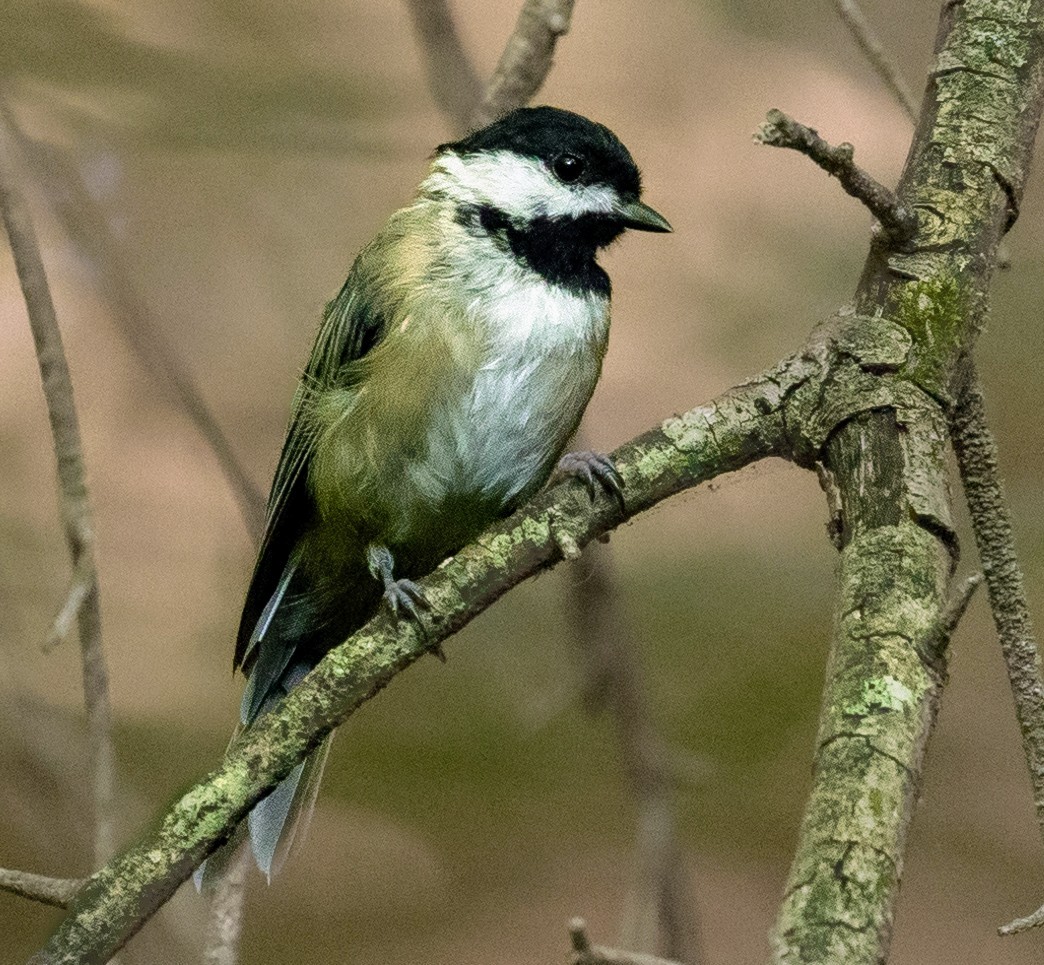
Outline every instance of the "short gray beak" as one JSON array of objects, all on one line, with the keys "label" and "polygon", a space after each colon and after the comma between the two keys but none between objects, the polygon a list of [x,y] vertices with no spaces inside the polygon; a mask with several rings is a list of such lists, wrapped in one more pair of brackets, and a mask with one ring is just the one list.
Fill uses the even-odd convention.
[{"label": "short gray beak", "polygon": [[666,219],[647,204],[636,199],[622,202],[617,206],[615,213],[619,216],[626,227],[638,230],[657,232],[672,232],[672,227]]}]

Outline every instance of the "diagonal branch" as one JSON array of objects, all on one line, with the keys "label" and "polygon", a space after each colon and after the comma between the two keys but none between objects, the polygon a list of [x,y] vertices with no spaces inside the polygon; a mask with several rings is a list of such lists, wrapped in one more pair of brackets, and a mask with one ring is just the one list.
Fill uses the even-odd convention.
[{"label": "diagonal branch", "polygon": [[34,229],[23,197],[15,183],[10,160],[11,144],[0,127],[0,214],[7,232],[27,310],[39,364],[56,459],[64,528],[76,580],[85,588],[76,594],[83,681],[88,727],[89,767],[93,793],[94,854],[98,863],[107,859],[114,849],[114,771],[107,667],[102,645],[97,571],[94,562],[92,521],[87,489],[79,424],[63,342]]},{"label": "diagonal branch", "polygon": [[[951,437],[972,522],[973,530],[986,581],[988,595],[1010,682],[1025,755],[1028,764],[1038,825],[1044,835],[1044,683],[1041,673],[1041,659],[1029,611],[1024,579],[1015,548],[1011,517],[1001,485],[996,444],[986,418],[985,405],[975,366],[969,360],[951,419]],[[1011,934],[1044,924],[1044,906],[1035,913],[1001,928],[1001,934]]]},{"label": "diagonal branch", "polygon": [[756,141],[769,146],[793,149],[807,156],[829,174],[838,179],[843,189],[864,204],[879,222],[888,242],[899,247],[911,239],[917,228],[917,217],[915,212],[900,201],[893,192],[883,186],[854,163],[854,149],[851,144],[843,143],[834,147],[820,137],[816,131],[796,121],[777,109],[769,111],[766,120],[754,135]]},{"label": "diagonal branch", "polygon": [[469,126],[481,127],[507,112],[528,102],[539,89],[551,68],[555,49],[559,38],[568,32],[575,0],[526,0],[521,10],[513,33],[487,86],[481,103],[473,113]]},{"label": "diagonal branch", "polygon": [[259,540],[265,517],[265,499],[248,474],[186,365],[132,282],[118,239],[113,234],[105,217],[85,185],[77,169],[61,151],[24,133],[4,99],[0,96],[0,122],[7,127],[31,169],[39,179],[60,223],[99,282],[99,287],[112,306],[114,323],[147,370],[167,387],[213,453],[235,499],[250,536]]},{"label": "diagonal branch", "polygon": [[878,74],[891,91],[911,121],[916,123],[918,111],[914,98],[897,65],[891,60],[856,0],[833,0],[841,18],[849,28],[856,42]]},{"label": "diagonal branch", "polygon": [[433,609],[426,635],[383,612],[358,633],[329,653],[286,698],[278,710],[261,719],[234,744],[219,768],[173,806],[153,835],[112,861],[88,880],[67,917],[34,963],[103,962],[124,944],[208,855],[226,839],[248,811],[356,709],[382,689],[397,674],[469,622],[512,587],[564,558],[562,545],[581,546],[669,496],[761,458],[787,451],[781,398],[808,368],[790,360],[783,366],[633,440],[613,454],[625,484],[626,512],[607,494],[592,502],[581,482],[568,480],[541,494],[519,513],[496,525],[421,582]]}]

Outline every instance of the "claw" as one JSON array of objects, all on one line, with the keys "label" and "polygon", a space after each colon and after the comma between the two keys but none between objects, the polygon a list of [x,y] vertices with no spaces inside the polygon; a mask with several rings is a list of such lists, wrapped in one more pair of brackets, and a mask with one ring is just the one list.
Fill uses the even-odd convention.
[{"label": "claw", "polygon": [[623,513],[626,509],[623,491],[624,482],[613,462],[606,454],[590,451],[581,451],[565,454],[558,463],[559,474],[576,478],[583,482],[592,500],[596,497],[596,482],[615,499]]},{"label": "claw", "polygon": [[[372,576],[382,582],[384,586],[383,598],[395,616],[399,618],[401,611],[410,617],[425,637],[428,633],[421,612],[431,610],[431,605],[418,585],[408,578],[397,579],[393,578],[394,559],[389,549],[384,545],[372,544],[367,548],[367,563]],[[437,642],[431,648],[442,661],[446,661]]]}]

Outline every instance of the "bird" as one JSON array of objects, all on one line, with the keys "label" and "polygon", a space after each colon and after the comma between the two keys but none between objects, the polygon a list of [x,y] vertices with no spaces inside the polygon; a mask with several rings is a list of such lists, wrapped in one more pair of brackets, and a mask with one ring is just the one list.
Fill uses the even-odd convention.
[{"label": "bird", "polygon": [[[437,147],[413,201],[395,213],[355,260],[343,286],[327,306],[292,404],[290,421],[270,493],[265,528],[242,611],[232,664],[248,678],[241,703],[240,731],[273,710],[327,651],[367,623],[382,605],[422,626],[428,604],[415,581],[540,490],[555,470],[581,478],[593,495],[598,484],[622,499],[622,481],[607,456],[591,452],[564,454],[599,379],[609,334],[611,283],[595,256],[628,229],[669,233],[669,222],[641,199],[642,177],[629,151],[609,128],[565,109],[543,106],[517,109],[458,140]],[[251,811],[247,822],[254,860],[270,881],[288,852],[296,830],[311,814],[330,738]]]}]

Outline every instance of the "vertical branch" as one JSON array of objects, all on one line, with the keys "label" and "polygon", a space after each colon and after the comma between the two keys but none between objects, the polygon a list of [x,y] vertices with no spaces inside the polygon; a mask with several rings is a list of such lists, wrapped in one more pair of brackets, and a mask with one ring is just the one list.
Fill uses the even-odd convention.
[{"label": "vertical branch", "polygon": [[591,545],[571,567],[571,601],[569,610],[575,630],[574,642],[585,663],[585,701],[590,711],[608,710],[616,729],[624,768],[636,804],[638,885],[638,901],[649,901],[655,909],[660,955],[692,965],[698,961],[698,930],[680,844],[673,800],[673,775],[662,741],[655,729],[645,697],[637,641],[621,609],[610,556]]},{"label": "vertical branch", "polygon": [[239,949],[247,876],[252,863],[249,847],[243,843],[238,849],[215,884],[210,900],[209,913],[204,942],[203,965],[236,965],[239,959]]},{"label": "vertical branch", "polygon": [[[672,800],[671,776],[644,697],[637,643],[622,615],[608,554],[591,547],[576,561],[572,573],[569,611],[575,630],[574,639],[587,671],[585,702],[592,713],[606,707],[616,727],[624,768],[636,803],[638,886],[638,901],[650,900],[655,910],[662,951],[670,958],[689,963],[697,962],[697,924],[692,910]],[[425,57],[430,85],[437,103],[459,131],[471,123],[485,124],[501,114],[526,104],[540,88],[552,66],[552,54],[558,38],[567,31],[573,6],[572,0],[527,0],[480,104],[475,73],[465,54],[445,0],[407,0]],[[459,110],[463,93],[476,91],[465,111]],[[577,439],[573,447],[586,448]]]},{"label": "vertical branch", "polygon": [[[951,436],[985,578],[988,595],[1009,678],[1030,777],[1038,825],[1044,836],[1044,681],[1041,674],[1041,660],[1028,605],[1022,571],[1016,554],[1011,517],[1000,480],[997,447],[987,422],[983,396],[975,367],[969,358],[962,380],[961,390],[951,416]],[[1004,931],[1010,934],[1044,924],[1044,907]]]},{"label": "vertical branch", "polygon": [[113,758],[107,669],[102,645],[98,583],[93,550],[93,530],[85,476],[80,433],[70,376],[57,319],[35,233],[24,198],[15,185],[10,156],[10,142],[0,130],[0,213],[8,236],[26,306],[40,369],[56,457],[64,528],[73,566],[73,581],[68,595],[79,600],[78,618],[84,690],[88,725],[89,763],[93,792],[95,861],[101,865],[115,848],[112,806],[114,791]]}]

